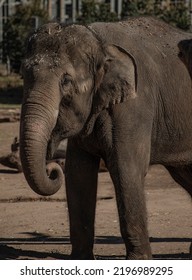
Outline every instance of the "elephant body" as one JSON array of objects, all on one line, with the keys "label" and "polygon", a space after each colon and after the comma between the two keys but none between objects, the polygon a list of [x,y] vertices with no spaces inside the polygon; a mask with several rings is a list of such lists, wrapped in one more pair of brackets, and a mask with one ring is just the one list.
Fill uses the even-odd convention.
[{"label": "elephant body", "polygon": [[[58,24],[47,24],[34,34],[29,40],[26,58],[24,64],[24,88],[25,92],[21,120],[21,157],[24,173],[29,184],[38,194],[49,195],[57,191],[63,181],[62,172],[57,165],[46,165],[46,157],[51,157],[62,139],[68,138],[65,172],[66,188],[68,203],[72,249],[71,258],[76,259],[93,259],[94,229],[98,172],[100,159],[104,160],[109,171],[115,188],[120,224],[120,229],[126,248],[126,258],[131,259],[146,259],[151,258],[151,251],[148,237],[146,207],[144,192],[144,180],[150,164],[161,164],[166,167],[174,179],[192,195],[192,172],[191,168],[192,158],[192,103],[191,80],[187,70],[178,57],[177,45],[179,41],[190,37],[190,34],[180,31],[158,20],[151,18],[139,18],[117,23],[94,23],[88,26],[74,25],[65,27]],[[40,152],[38,164],[35,160]]]}]

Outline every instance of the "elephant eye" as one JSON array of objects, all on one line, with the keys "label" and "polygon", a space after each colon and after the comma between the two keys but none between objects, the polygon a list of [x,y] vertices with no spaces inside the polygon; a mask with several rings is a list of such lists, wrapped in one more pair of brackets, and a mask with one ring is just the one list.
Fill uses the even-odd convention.
[{"label": "elephant eye", "polygon": [[70,105],[72,101],[72,96],[68,94],[69,95],[64,96],[61,101],[61,105],[64,106],[70,106]]},{"label": "elephant eye", "polygon": [[64,87],[70,85],[72,82],[72,77],[70,75],[66,74],[64,75],[63,76],[61,80],[61,86]]}]

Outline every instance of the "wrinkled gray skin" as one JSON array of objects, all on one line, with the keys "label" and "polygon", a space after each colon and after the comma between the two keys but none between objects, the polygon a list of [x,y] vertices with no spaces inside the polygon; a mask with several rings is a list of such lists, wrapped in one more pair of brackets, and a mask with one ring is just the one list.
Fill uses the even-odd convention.
[{"label": "wrinkled gray skin", "polygon": [[21,127],[21,157],[24,173],[29,184],[34,191],[42,195],[51,195],[59,189],[63,182],[63,173],[56,163],[46,166],[46,157],[50,159],[61,139],[69,138],[68,143],[66,165],[66,188],[68,203],[72,249],[71,259],[93,259],[94,227],[98,171],[100,158],[104,159],[115,187],[121,232],[126,248],[126,259],[151,259],[151,251],[148,237],[146,207],[144,195],[144,179],[150,164],[161,164],[165,166],[176,181],[192,195],[192,107],[191,80],[186,68],[178,57],[177,43],[191,35],[172,28],[165,24],[154,19],[146,18],[141,18],[119,23],[94,23],[87,27],[75,25],[64,27],[54,23],[44,25],[29,39],[27,53],[24,65],[24,100],[22,108]]}]

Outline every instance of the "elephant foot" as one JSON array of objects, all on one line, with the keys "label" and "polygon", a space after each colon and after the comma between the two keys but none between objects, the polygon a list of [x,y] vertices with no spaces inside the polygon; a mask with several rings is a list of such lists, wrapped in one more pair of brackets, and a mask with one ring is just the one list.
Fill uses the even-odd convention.
[{"label": "elephant foot", "polygon": [[152,255],[150,254],[141,254],[135,253],[131,253],[127,255],[126,258],[128,260],[152,260]]},{"label": "elephant foot", "polygon": [[152,258],[151,250],[150,247],[148,249],[138,250],[139,249],[132,251],[128,251],[126,258],[126,259],[131,260],[151,260]]}]

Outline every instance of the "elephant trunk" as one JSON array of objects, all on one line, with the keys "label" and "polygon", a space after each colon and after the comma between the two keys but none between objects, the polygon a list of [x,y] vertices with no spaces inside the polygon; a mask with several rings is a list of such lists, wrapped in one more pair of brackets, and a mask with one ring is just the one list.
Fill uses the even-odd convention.
[{"label": "elephant trunk", "polygon": [[49,103],[49,108],[45,108],[46,100],[40,100],[43,98],[37,98],[38,94],[32,94],[32,96],[36,96],[33,102],[33,98],[27,98],[27,101],[23,104],[22,109],[21,115],[20,136],[20,151],[21,161],[23,169],[24,174],[29,185],[35,192],[41,195],[47,196],[56,193],[64,182],[64,177],[63,172],[61,168],[58,164],[53,162],[46,165],[46,159],[48,143],[53,129],[56,123],[58,109],[55,109],[59,106],[52,100],[51,106]]}]

